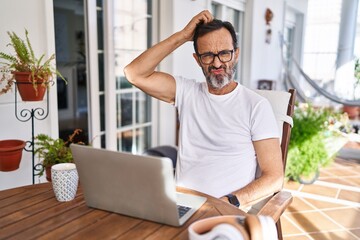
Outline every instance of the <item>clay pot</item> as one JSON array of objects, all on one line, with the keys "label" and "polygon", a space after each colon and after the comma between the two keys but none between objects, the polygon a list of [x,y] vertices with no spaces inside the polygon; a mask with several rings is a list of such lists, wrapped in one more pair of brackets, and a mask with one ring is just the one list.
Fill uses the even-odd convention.
[{"label": "clay pot", "polygon": [[346,112],[348,115],[349,119],[355,119],[359,116],[360,111],[360,107],[356,106],[350,106],[344,105],[343,108],[343,112]]},{"label": "clay pot", "polygon": [[23,101],[42,101],[44,97],[47,87],[41,84],[43,81],[42,79],[38,79],[35,75],[35,79],[37,80],[37,89],[38,90],[34,89],[34,85],[28,80],[31,79],[31,73],[29,72],[12,72],[16,80],[17,87],[19,91],[19,93]]},{"label": "clay pot", "polygon": [[46,166],[45,169],[46,180],[49,182],[52,182],[51,173],[51,169],[52,165],[50,166]]},{"label": "clay pot", "polygon": [[25,142],[26,141],[10,139],[12,140],[1,140],[0,143],[0,171],[13,171],[19,168],[20,163],[22,156],[22,152],[26,144]]}]

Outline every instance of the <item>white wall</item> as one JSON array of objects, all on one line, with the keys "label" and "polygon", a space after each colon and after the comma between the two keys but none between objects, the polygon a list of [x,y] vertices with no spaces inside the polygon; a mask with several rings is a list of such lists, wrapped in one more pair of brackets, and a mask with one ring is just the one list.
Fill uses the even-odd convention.
[{"label": "white wall", "polygon": [[300,12],[305,13],[307,12],[308,2],[307,0],[286,0],[286,4],[287,6],[292,8],[295,9]]},{"label": "white wall", "polygon": [[[201,70],[197,63],[192,54],[194,53],[193,42],[188,42],[182,46],[176,51],[174,53],[173,74],[177,76],[182,76],[186,78],[192,79],[196,79],[198,81],[204,81],[204,76]],[[178,1],[174,0],[173,13],[174,11],[174,28],[173,32],[179,31],[184,28],[189,21],[197,14],[202,11],[208,8],[208,1],[204,0],[190,1]]]},{"label": "white wall", "polygon": [[[251,27],[251,34],[246,36],[251,38],[250,42],[252,43],[250,47],[251,51],[250,68],[250,82],[248,87],[253,88],[257,88],[257,80],[263,79],[272,80],[278,82],[281,78],[281,51],[279,37],[279,32],[282,32],[284,11],[284,6],[283,1],[273,0],[254,0],[252,4],[252,8],[246,8],[246,14],[250,14],[250,22],[244,23]],[[267,8],[270,8],[273,13],[273,18],[270,24],[272,33],[271,41],[269,44],[265,42],[267,26],[266,28],[265,13]],[[280,84],[276,84],[277,87]]]},{"label": "white wall", "polygon": [[296,37],[294,45],[299,46],[293,54],[295,58],[296,59],[297,59],[299,63],[301,63],[305,36],[304,31],[306,20],[308,4],[308,0],[286,0],[285,5],[287,10],[292,12],[295,14],[296,30],[296,34],[295,32]]},{"label": "white wall", "polygon": [[[53,8],[52,1],[46,0],[29,1],[27,0],[13,0],[11,1],[1,0],[0,29],[0,51],[5,52],[9,52],[10,47],[6,47],[8,40],[7,31],[15,31],[19,36],[25,37],[24,29],[26,28],[29,32],[29,37],[32,43],[35,54],[40,55],[44,53],[48,57],[55,52],[54,35]],[[15,97],[14,92],[0,96],[0,140],[7,139],[21,139],[25,141],[30,141],[32,132],[31,127],[31,119],[27,122],[22,122],[16,119],[15,114]],[[23,151],[22,161],[18,170],[10,172],[0,172],[0,190],[19,186],[32,184],[32,155],[28,152]],[[42,121],[34,120],[35,134],[44,133],[56,137],[58,133],[56,86],[50,92],[50,101],[51,103],[49,115],[45,120]],[[18,102],[18,110],[27,109],[46,108],[46,101],[41,102]]]}]

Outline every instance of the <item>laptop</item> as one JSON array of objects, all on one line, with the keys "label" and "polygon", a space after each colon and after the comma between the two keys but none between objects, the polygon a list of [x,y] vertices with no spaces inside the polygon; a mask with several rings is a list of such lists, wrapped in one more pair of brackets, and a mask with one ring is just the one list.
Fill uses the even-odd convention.
[{"label": "laptop", "polygon": [[130,153],[113,151],[102,149],[94,148],[90,146],[72,144],[70,146],[77,169],[86,204],[90,207],[109,211],[138,218],[157,222],[173,226],[182,226],[205,202],[207,198],[204,197],[176,192],[176,187],[174,178],[172,161],[168,158],[143,155],[135,155]]}]

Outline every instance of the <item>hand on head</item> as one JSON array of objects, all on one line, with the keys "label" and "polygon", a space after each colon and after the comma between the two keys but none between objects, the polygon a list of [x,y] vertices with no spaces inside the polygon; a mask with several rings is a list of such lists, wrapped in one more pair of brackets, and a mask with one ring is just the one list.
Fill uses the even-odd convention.
[{"label": "hand on head", "polygon": [[193,39],[195,29],[198,24],[201,24],[211,22],[214,18],[212,14],[207,10],[204,10],[192,18],[191,20],[185,27],[182,31],[184,38],[188,41],[192,41]]}]

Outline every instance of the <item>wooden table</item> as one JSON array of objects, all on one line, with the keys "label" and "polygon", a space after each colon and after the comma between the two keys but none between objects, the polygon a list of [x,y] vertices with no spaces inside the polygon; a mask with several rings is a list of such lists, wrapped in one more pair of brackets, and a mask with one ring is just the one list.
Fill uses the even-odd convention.
[{"label": "wooden table", "polygon": [[[187,229],[190,224],[195,221],[203,218],[221,215],[244,215],[245,213],[233,206],[218,199],[208,196],[207,202],[181,227],[174,227],[100,210],[87,207],[84,200],[81,188],[79,188],[75,200],[68,202],[58,202],[55,197],[50,183],[43,183],[6,190],[0,192],[0,239],[58,239],[62,238],[71,239],[149,239],[188,239],[188,233]],[[193,193],[199,195],[205,195],[200,193],[182,188],[178,188],[179,192]]]}]

